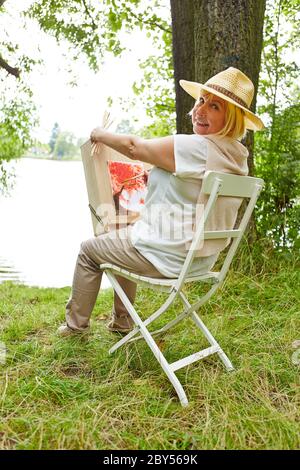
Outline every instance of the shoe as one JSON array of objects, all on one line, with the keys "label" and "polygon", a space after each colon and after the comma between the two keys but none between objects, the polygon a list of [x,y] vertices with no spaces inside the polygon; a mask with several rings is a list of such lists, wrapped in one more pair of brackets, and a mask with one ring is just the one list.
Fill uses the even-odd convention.
[{"label": "shoe", "polygon": [[62,337],[72,336],[77,335],[85,334],[89,331],[89,327],[84,330],[75,330],[70,328],[67,324],[62,324],[57,330],[57,334]]},{"label": "shoe", "polygon": [[129,315],[130,314],[125,314],[121,316],[117,316],[113,313],[110,321],[107,326],[108,330],[112,332],[128,333],[129,332],[133,329],[134,325],[134,323],[132,319]]}]

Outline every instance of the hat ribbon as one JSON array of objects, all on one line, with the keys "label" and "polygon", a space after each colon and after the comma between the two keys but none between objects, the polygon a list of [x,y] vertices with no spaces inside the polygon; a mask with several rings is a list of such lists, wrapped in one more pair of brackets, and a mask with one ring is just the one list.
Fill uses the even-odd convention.
[{"label": "hat ribbon", "polygon": [[209,83],[206,83],[206,86],[216,90],[217,91],[227,96],[242,106],[248,109],[250,109],[249,108],[245,101],[240,98],[232,92],[226,89],[221,86]]}]

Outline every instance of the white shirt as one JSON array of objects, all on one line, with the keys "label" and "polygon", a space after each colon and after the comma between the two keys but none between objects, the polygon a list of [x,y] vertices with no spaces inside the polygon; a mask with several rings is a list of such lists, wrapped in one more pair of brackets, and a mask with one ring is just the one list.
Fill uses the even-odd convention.
[{"label": "white shirt", "polygon": [[[193,228],[197,201],[205,169],[207,157],[207,141],[201,135],[183,135],[179,134],[174,136],[175,173],[154,167],[151,171],[148,183],[148,191],[144,208],[141,213],[141,217],[133,226],[131,232],[131,240],[134,247],[147,259],[166,277],[178,277],[185,259],[194,233]],[[190,274],[201,274],[210,270],[218,257],[218,253],[207,257],[196,258],[191,266]]]}]

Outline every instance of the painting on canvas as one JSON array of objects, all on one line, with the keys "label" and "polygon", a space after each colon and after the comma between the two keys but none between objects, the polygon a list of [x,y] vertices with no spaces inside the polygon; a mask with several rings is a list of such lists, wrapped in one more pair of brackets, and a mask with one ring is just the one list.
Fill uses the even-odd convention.
[{"label": "painting on canvas", "polygon": [[96,236],[102,233],[124,226],[137,220],[144,205],[147,189],[148,172],[152,166],[141,162],[133,161],[119,153],[102,144],[98,145],[97,148],[92,150],[91,142],[87,141],[81,148],[81,151],[89,202],[89,206],[91,213],[94,232]]}]

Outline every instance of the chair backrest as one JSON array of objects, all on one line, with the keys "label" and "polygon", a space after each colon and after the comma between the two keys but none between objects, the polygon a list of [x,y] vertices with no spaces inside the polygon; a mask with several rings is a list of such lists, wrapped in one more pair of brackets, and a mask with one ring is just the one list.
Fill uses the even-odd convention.
[{"label": "chair backrest", "polygon": [[[207,171],[204,176],[201,189],[202,193],[209,195],[205,208],[197,224],[196,231],[176,286],[178,289],[182,285],[192,263],[201,240],[232,238],[233,240],[225,258],[219,277],[220,282],[224,279],[236,251],[247,226],[259,195],[264,185],[264,181],[260,178],[241,176],[218,172],[211,171]],[[243,209],[243,214],[240,220],[238,227],[234,229],[209,231],[205,231],[205,224],[214,208],[217,200],[219,196],[226,196],[247,199],[249,200]]]}]

